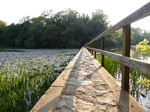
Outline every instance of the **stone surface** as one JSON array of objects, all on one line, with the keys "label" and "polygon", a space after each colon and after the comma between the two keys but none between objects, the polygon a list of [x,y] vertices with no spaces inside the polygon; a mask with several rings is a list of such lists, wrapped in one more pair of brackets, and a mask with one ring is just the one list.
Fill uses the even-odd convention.
[{"label": "stone surface", "polygon": [[118,112],[120,111],[114,97],[113,98],[113,93],[109,87],[98,72],[97,73],[97,68],[95,67],[93,62],[91,58],[87,52],[83,51],[87,49],[85,49],[83,48],[82,54],[77,61],[75,66],[72,71],[67,82],[66,87],[65,87],[61,96],[61,98],[55,109],[52,111],[57,112]]}]

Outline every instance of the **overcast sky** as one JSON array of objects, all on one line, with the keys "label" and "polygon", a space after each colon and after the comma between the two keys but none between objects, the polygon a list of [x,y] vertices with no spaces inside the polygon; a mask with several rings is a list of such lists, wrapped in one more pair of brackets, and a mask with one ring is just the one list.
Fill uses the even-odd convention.
[{"label": "overcast sky", "polygon": [[[90,16],[92,12],[93,12],[97,9],[99,9],[103,10],[106,15],[108,15],[108,19],[113,26],[115,24],[133,12],[147,3],[150,2],[150,0],[0,0],[0,20],[4,21],[8,24],[14,23],[18,23],[21,18],[23,17],[30,16],[31,18],[34,17],[40,16],[43,11],[52,10],[57,12],[65,9],[70,8],[79,12],[80,13],[84,13],[89,15]],[[150,30],[150,17],[148,17],[144,19],[133,24],[132,26],[135,27],[139,27],[143,29]]]}]

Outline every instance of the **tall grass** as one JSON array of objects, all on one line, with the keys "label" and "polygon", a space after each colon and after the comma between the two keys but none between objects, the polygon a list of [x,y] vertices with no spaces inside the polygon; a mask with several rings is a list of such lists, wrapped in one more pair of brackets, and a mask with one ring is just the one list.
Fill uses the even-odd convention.
[{"label": "tall grass", "polygon": [[[120,77],[121,72],[120,74],[121,68],[121,64],[114,60],[106,56],[104,56],[104,66],[107,71],[114,77],[115,77],[119,75]],[[97,54],[96,58],[101,64],[101,54]]]},{"label": "tall grass", "polygon": [[63,70],[67,63],[66,64],[65,60],[62,68],[61,66],[59,70],[58,67],[56,71],[55,65],[54,67],[50,62],[49,59],[43,58],[37,58],[33,59],[30,59],[22,61],[15,62],[11,63],[11,62],[6,63],[1,66],[0,67],[0,112],[28,112],[35,104],[38,100],[50,86],[57,77],[62,70]]}]

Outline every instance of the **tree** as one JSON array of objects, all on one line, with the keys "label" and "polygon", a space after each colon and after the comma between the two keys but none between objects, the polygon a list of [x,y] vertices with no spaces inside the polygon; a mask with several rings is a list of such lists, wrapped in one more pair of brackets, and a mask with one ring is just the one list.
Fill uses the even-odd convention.
[{"label": "tree", "polygon": [[22,24],[30,20],[30,16],[25,16],[27,17],[23,17],[23,18],[19,20],[19,24]]},{"label": "tree", "polygon": [[142,34],[143,38],[148,39],[146,40],[150,41],[150,31],[148,31],[144,30],[144,33]]},{"label": "tree", "polygon": [[6,27],[6,23],[0,20],[0,44],[3,44],[4,40],[4,31]]},{"label": "tree", "polygon": [[20,30],[20,25],[19,24],[15,25],[14,23],[6,27],[4,34],[5,44],[7,46],[15,46],[15,42],[19,35],[19,33],[21,29]]},{"label": "tree", "polygon": [[132,31],[131,35],[132,33],[131,43],[132,45],[136,45],[137,44],[144,39],[142,35],[142,29],[138,28],[132,28],[131,32]]},{"label": "tree", "polygon": [[109,22],[107,22],[107,15],[104,14],[102,10],[97,10],[96,12],[92,13],[92,18],[90,22],[90,26],[92,31],[92,35],[95,37],[106,30],[107,28],[108,30],[108,26]]},{"label": "tree", "polygon": [[27,33],[25,43],[24,43],[27,48],[40,48],[41,46],[41,38],[43,34],[45,25],[45,19],[41,16],[39,16],[39,17],[31,19],[29,22],[30,22],[28,26],[28,30],[26,31]]},{"label": "tree", "polygon": [[[32,48],[79,48],[81,47],[101,33],[110,27],[108,22],[107,19],[107,15],[105,15],[103,11],[99,10],[95,11],[92,15],[92,17],[87,16],[89,15],[84,14],[80,14],[76,11],[71,9],[67,9],[56,13],[51,10],[49,11],[45,11],[38,17],[30,19],[29,17],[23,17],[19,24],[12,24],[8,26],[6,26],[4,33],[5,44],[8,46],[14,47],[15,46],[19,47]],[[121,35],[120,31],[113,33],[106,38],[106,47],[119,47],[121,42]]]}]

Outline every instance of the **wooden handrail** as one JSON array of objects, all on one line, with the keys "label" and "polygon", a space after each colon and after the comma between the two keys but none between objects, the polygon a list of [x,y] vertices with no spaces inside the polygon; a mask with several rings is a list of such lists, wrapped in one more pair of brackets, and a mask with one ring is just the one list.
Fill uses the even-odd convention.
[{"label": "wooden handrail", "polygon": [[[96,52],[100,52],[102,55],[102,64],[100,65],[104,66],[104,55],[105,55],[121,63],[122,65],[122,89],[128,92],[129,92],[129,69],[132,68],[141,72],[149,76],[150,76],[150,64],[145,62],[130,58],[130,52],[131,28],[131,23],[132,23],[139,20],[144,18],[150,15],[150,2],[148,2],[148,3],[130,15],[122,20],[112,27],[108,29],[96,37],[86,44],[85,43],[86,48],[90,50],[92,53],[92,55],[94,50],[94,56],[96,59]],[[120,55],[106,51],[104,51],[104,37],[109,34],[121,28],[122,28],[123,28],[123,55],[124,56]],[[95,49],[96,47],[94,43],[96,43],[97,39],[98,40],[101,39],[101,49]]]},{"label": "wooden handrail", "polygon": [[150,15],[150,2],[148,2],[148,3],[133,13],[124,19],[119,22],[115,25],[109,29],[105,31],[93,39],[88,43],[85,45],[88,45],[93,42],[111,33],[121,28],[134,22],[144,18]]},{"label": "wooden handrail", "polygon": [[90,47],[86,47],[87,49],[95,51],[100,53],[106,56],[108,56],[108,57],[113,59],[120,63],[124,64],[125,65],[138,71],[148,75],[149,77],[150,75],[150,64],[146,62],[144,62],[140,60],[135,59],[128,57],[117,54],[103,50],[99,49],[92,48]]}]

